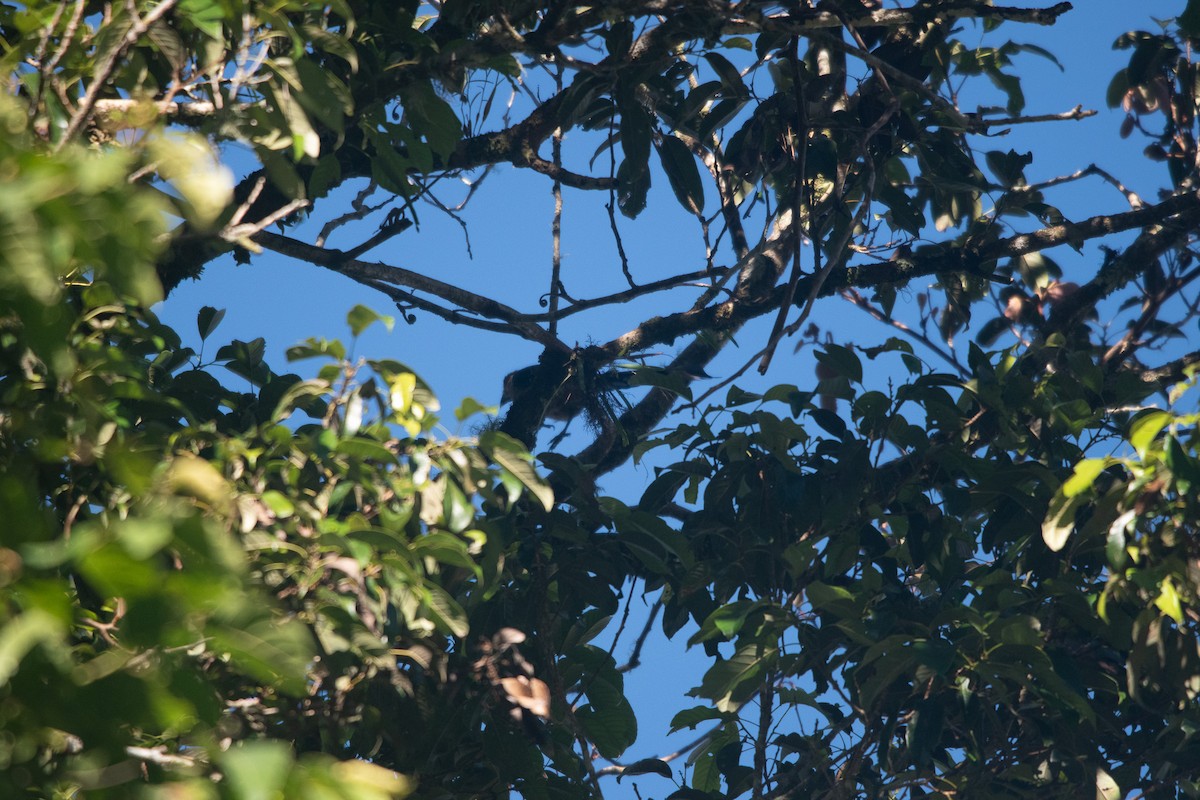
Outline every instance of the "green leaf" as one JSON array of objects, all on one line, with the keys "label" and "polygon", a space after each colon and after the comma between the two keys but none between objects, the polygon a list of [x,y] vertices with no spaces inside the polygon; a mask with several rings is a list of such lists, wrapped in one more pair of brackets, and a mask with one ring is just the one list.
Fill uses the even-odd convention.
[{"label": "green leaf", "polygon": [[988,151],[985,156],[989,168],[996,176],[1002,185],[1006,187],[1014,187],[1024,183],[1024,168],[1032,163],[1033,159],[1032,153],[1018,153],[1011,149],[1005,153],[998,150]]},{"label": "green leaf", "polygon": [[353,307],[347,315],[347,321],[353,336],[358,337],[367,327],[376,322],[381,322],[389,332],[393,329],[395,320],[392,316],[381,315],[364,305],[358,304]]},{"label": "green leaf", "polygon": [[241,800],[273,800],[284,795],[284,788],[293,765],[293,755],[290,747],[286,742],[275,740],[259,740],[239,743],[219,755],[219,763],[225,780],[229,785],[230,795]]},{"label": "green leaf", "polygon": [[202,341],[207,339],[220,323],[223,319],[226,313],[226,309],[219,309],[209,306],[203,306],[199,311],[197,317],[197,326],[199,335]]},{"label": "green leaf", "polygon": [[693,729],[702,722],[713,720],[723,719],[726,715],[708,705],[699,705],[689,709],[685,709],[675,714],[670,723],[670,732],[673,733],[684,728]]},{"label": "green leaf", "polygon": [[456,533],[463,531],[473,523],[475,510],[473,505],[457,482],[446,477],[443,499],[443,515],[444,523],[449,530]]},{"label": "green leaf", "polygon": [[906,743],[910,757],[916,767],[926,767],[930,761],[934,750],[940,740],[943,728],[946,705],[942,701],[931,699],[921,702],[914,711],[906,732]]},{"label": "green leaf", "polygon": [[1171,416],[1168,412],[1160,410],[1148,410],[1140,413],[1135,417],[1130,426],[1129,441],[1141,459],[1146,459],[1150,446],[1158,435],[1171,421]]},{"label": "green leaf", "polygon": [[426,586],[429,593],[427,602],[426,611],[439,629],[460,638],[466,637],[470,630],[469,623],[466,613],[458,602],[439,586],[432,584]]},{"label": "green leaf", "polygon": [[6,684],[19,669],[23,660],[38,644],[48,648],[62,647],[60,640],[65,638],[67,631],[61,620],[41,609],[35,609],[27,611],[14,619],[8,618],[0,631],[0,685]]},{"label": "green leaf", "polygon": [[1085,459],[1076,465],[1071,476],[1063,485],[1061,490],[1065,497],[1070,498],[1080,494],[1091,488],[1095,480],[1109,464],[1108,459],[1098,458],[1096,459]]},{"label": "green leaf", "polygon": [[346,354],[345,346],[339,340],[331,340],[311,338],[302,343],[288,348],[284,354],[289,361],[295,361],[324,356],[337,361],[345,360]]},{"label": "green leaf", "polygon": [[[1129,88],[1128,74],[1126,69],[1122,69],[1115,73],[1108,86],[1106,93],[1106,105],[1110,108],[1116,108],[1120,106]],[[1193,3],[1197,3],[1197,0],[1189,0],[1189,6]]]},{"label": "green leaf", "polygon": [[1044,542],[1051,551],[1057,552],[1063,549],[1070,534],[1075,530],[1075,518],[1077,510],[1085,504],[1085,498],[1080,495],[1069,497],[1061,492],[1055,495],[1050,504],[1042,528],[1042,534]]},{"label": "green leaf", "polygon": [[[1119,786],[1115,779],[1107,772],[1103,769],[1097,766],[1095,779],[1096,789],[1095,800],[1119,800],[1123,796]],[[1191,7],[1191,3],[1189,3],[1189,10]]]},{"label": "green leaf", "polygon": [[727,639],[731,639],[737,635],[751,613],[760,608],[764,601],[758,601],[740,600],[720,607],[711,613],[701,626],[700,630],[689,640],[689,646],[712,638],[717,634]]},{"label": "green leaf", "polygon": [[147,37],[175,70],[181,70],[185,65],[190,55],[178,33],[166,23],[162,18],[150,25],[146,32]]},{"label": "green leaf", "polygon": [[1178,624],[1182,625],[1184,621],[1184,614],[1180,596],[1174,585],[1174,583],[1170,577],[1165,577],[1159,587],[1159,593],[1154,602],[1159,609]]},{"label": "green leaf", "polygon": [[688,693],[714,700],[717,709],[723,712],[735,711],[758,691],[763,677],[779,653],[775,647],[749,644],[738,650],[731,658],[720,660],[706,672],[699,688]]},{"label": "green leaf", "polygon": [[383,444],[373,439],[357,436],[339,440],[335,448],[335,452],[353,457],[358,459],[378,461],[387,464],[399,464],[396,453]]},{"label": "green leaf", "polygon": [[448,157],[454,150],[462,136],[462,124],[449,104],[438,95],[430,83],[418,81],[409,84],[401,91],[402,103],[413,130],[423,136],[433,150],[443,158]]},{"label": "green leaf", "polygon": [[644,162],[640,163],[626,158],[621,163],[617,171],[618,197],[618,206],[623,215],[633,219],[645,209],[649,190],[651,186],[651,180],[650,171]]},{"label": "green leaf", "polygon": [[841,615],[848,613],[856,613],[855,595],[844,587],[828,585],[818,581],[814,581],[808,585],[805,591],[809,601],[814,609],[833,611]]},{"label": "green leaf", "polygon": [[1183,12],[1176,20],[1181,30],[1189,36],[1200,36],[1200,0],[1187,0],[1186,6]]},{"label": "green leaf", "polygon": [[667,796],[665,800],[716,800],[722,796],[714,792],[703,791],[694,788],[684,787],[673,792]]},{"label": "green leaf", "polygon": [[499,431],[486,431],[480,437],[479,446],[486,456],[519,481],[540,504],[545,511],[550,511],[555,503],[554,491],[538,474],[531,461],[531,457],[520,442]]},{"label": "green leaf", "polygon": [[708,52],[703,56],[720,79],[728,97],[746,98],[750,95],[737,68],[725,57],[715,52]]},{"label": "green leaf", "polygon": [[673,773],[668,763],[658,758],[646,758],[634,762],[625,766],[617,777],[618,784],[623,777],[647,774],[657,774],[670,779]]},{"label": "green leaf", "polygon": [[598,751],[606,758],[617,758],[637,739],[637,720],[633,710],[620,687],[598,676],[587,684],[588,703],[576,712],[579,722]]},{"label": "green leaf", "polygon": [[330,129],[340,134],[344,128],[346,119],[353,113],[353,101],[345,85],[327,70],[308,58],[301,58],[295,64],[300,86],[295,86],[297,99],[306,111]]},{"label": "green leaf", "polygon": [[457,421],[462,422],[471,417],[483,413],[496,413],[496,408],[492,406],[487,406],[480,403],[472,398],[468,397],[463,399],[459,406],[454,413]]},{"label": "green leaf", "polygon": [[863,376],[861,361],[853,351],[845,347],[834,344],[826,344],[822,350],[818,350],[815,355],[819,363],[830,369],[835,374],[845,377],[853,382],[861,383]]},{"label": "green leaf", "polygon": [[[301,30],[306,41],[318,49],[330,54],[336,55],[346,61],[352,72],[357,72],[359,67],[358,56],[352,44],[345,38],[317,25],[301,25]],[[343,14],[347,19],[352,17],[348,14]]]},{"label": "green leaf", "polygon": [[669,134],[663,136],[658,151],[662,165],[675,196],[684,209],[693,214],[701,214],[704,206],[704,197],[703,186],[694,155],[679,138]]},{"label": "green leaf", "polygon": [[296,697],[304,697],[307,684],[307,667],[314,655],[312,639],[306,628],[295,621],[286,623],[270,619],[262,619],[241,627],[226,625],[218,627],[210,633],[210,647],[214,652],[228,655],[233,665],[252,677],[278,686],[280,690]]}]

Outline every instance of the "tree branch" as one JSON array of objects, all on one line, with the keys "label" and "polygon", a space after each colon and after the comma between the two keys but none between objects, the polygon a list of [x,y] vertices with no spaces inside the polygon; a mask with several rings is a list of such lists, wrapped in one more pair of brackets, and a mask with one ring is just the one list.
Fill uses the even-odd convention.
[{"label": "tree branch", "polygon": [[[930,8],[910,9],[879,9],[872,11],[844,12],[845,21],[856,27],[897,27],[923,21],[934,15],[945,20],[977,18],[1046,25],[1053,25],[1059,17],[1073,8],[1071,2],[1061,2],[1046,9],[985,5],[972,1],[945,4]],[[760,28],[764,33],[792,35],[842,27],[844,23],[841,15],[821,10],[809,12],[776,14],[764,19],[759,27],[749,20],[731,23],[729,32],[752,32]]]},{"label": "tree branch", "polygon": [[251,237],[252,241],[270,250],[320,266],[364,282],[373,281],[403,286],[431,294],[481,316],[503,321],[521,335],[546,347],[569,352],[568,347],[515,309],[499,302],[410,270],[375,262],[366,262],[348,257],[340,251],[316,247],[282,235],[263,231]]},{"label": "tree branch", "polygon": [[[1156,205],[1114,215],[1101,215],[1076,223],[1066,223],[992,242],[975,251],[944,245],[918,250],[913,256],[882,263],[851,267],[827,277],[817,296],[824,297],[847,290],[906,283],[914,278],[944,272],[976,272],[980,263],[1035,252],[1064,244],[1073,244],[1138,227],[1157,226],[1170,220],[1171,224],[1155,231],[1174,231],[1173,238],[1165,239],[1163,234],[1142,234],[1153,238],[1159,252],[1200,222],[1200,197],[1192,193],[1174,196]],[[667,369],[677,369],[683,374],[700,374],[729,338],[749,320],[778,308],[788,287],[779,285],[756,295],[740,294],[722,303],[650,319],[601,347],[612,358],[670,343],[683,336],[704,332],[690,343]],[[626,434],[622,443],[604,434],[576,456],[585,464],[595,464],[597,476],[622,464],[632,452],[633,442],[660,423],[674,405],[677,394],[656,388],[619,419],[619,427]],[[1135,243],[1119,260],[1126,267],[1106,266],[1094,282],[1115,291],[1115,274],[1125,275],[1130,264],[1143,263],[1153,248]],[[770,240],[754,250],[747,258],[763,257],[770,251],[773,259],[780,256],[778,228]],[[1050,323],[1060,318],[1063,305],[1078,309],[1083,289],[1061,303]],[[807,276],[798,283],[796,297],[806,300],[815,276]],[[1104,295],[1097,294],[1091,304]]]},{"label": "tree branch", "polygon": [[1190,371],[1200,365],[1200,351],[1194,351],[1157,367],[1134,370],[1144,383],[1151,386],[1152,390],[1157,389],[1162,389],[1170,385],[1187,379]]}]

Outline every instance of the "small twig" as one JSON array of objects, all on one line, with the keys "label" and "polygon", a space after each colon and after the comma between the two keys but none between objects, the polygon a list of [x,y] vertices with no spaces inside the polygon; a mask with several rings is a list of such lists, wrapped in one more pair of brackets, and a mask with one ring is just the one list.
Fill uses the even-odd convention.
[{"label": "small twig", "polygon": [[287,217],[296,212],[311,205],[309,201],[304,199],[295,199],[254,223],[236,224],[227,226],[221,233],[221,238],[232,243],[242,243],[246,240],[262,232],[276,222]]},{"label": "small twig", "polygon": [[[43,68],[42,62],[49,44],[50,39],[58,25],[66,8],[66,3],[59,3],[46,27],[32,56],[33,63],[39,68],[43,82],[50,73]],[[31,109],[36,108],[41,96],[41,91],[39,87],[39,92]],[[83,5],[82,0],[76,0],[77,9]]]},{"label": "small twig", "polygon": [[[793,214],[798,221],[803,219],[805,181],[809,134],[804,87],[799,72],[798,37],[793,37],[791,43],[792,81],[797,93],[798,129],[792,132],[789,125],[787,132],[799,141],[790,144],[795,175],[793,189]],[[791,271],[784,297],[770,334],[758,369],[759,373],[765,375],[783,333],[787,318],[794,300],[796,289],[801,277],[801,247],[798,241],[793,253]],[[815,271],[820,272],[819,255],[819,232],[813,228],[814,202],[810,191],[808,205],[810,238],[813,244],[816,261]],[[798,223],[795,236],[803,236],[803,226]]]},{"label": "small twig", "polygon": [[1147,343],[1138,341],[1151,323],[1159,319],[1159,314],[1164,304],[1189,284],[1200,277],[1200,267],[1185,275],[1171,280],[1169,284],[1156,293],[1146,295],[1143,302],[1143,311],[1137,320],[1130,325],[1129,329],[1122,339],[1110,347],[1102,357],[1100,362],[1103,366],[1127,358]]},{"label": "small twig", "polygon": [[[572,304],[560,310],[558,315],[559,319],[593,308],[606,305],[623,303],[638,297],[657,292],[687,286],[693,286],[707,290],[711,289],[710,284],[700,282],[712,276],[712,271],[705,269],[670,277],[611,294],[589,299],[573,300],[560,287],[559,294]],[[549,314],[529,314],[528,320],[538,322],[548,321]],[[723,269],[719,274],[727,274]]]},{"label": "small twig", "polygon": [[374,206],[367,205],[367,200],[378,188],[376,183],[372,180],[350,201],[351,211],[334,218],[325,223],[315,240],[315,244],[320,247],[324,247],[328,237],[343,225],[353,221],[361,220],[370,214],[383,209],[396,201],[397,196],[391,196]]},{"label": "small twig", "polygon": [[1081,105],[1077,105],[1069,111],[1058,113],[1000,118],[996,119],[984,119],[975,115],[968,115],[972,118],[973,130],[979,126],[986,128],[1054,121],[1060,121],[1079,120],[1097,115],[1097,110],[1084,109]]},{"label": "small twig", "polygon": [[1145,204],[1137,193],[1128,188],[1114,176],[1095,164],[1091,164],[1084,172],[1096,175],[1108,182],[1124,195],[1129,203],[1132,209],[1141,209]]},{"label": "small twig", "polygon": [[835,266],[844,265],[848,250],[847,246],[854,231],[862,221],[870,205],[873,194],[875,174],[873,169],[869,169],[867,182],[862,199],[854,217],[847,226],[840,241],[832,249],[832,253],[827,255],[827,263],[815,276],[803,309],[799,317],[784,331],[789,337],[799,330],[810,314],[825,283]]},{"label": "small twig", "polygon": [[969,373],[962,365],[957,362],[951,354],[926,335],[911,328],[901,321],[895,319],[874,306],[856,290],[850,289],[841,293],[842,297],[877,320],[893,327],[907,336],[919,342],[947,362],[964,378],[969,377]]},{"label": "small twig", "polygon": [[987,126],[982,120],[975,116],[966,114],[923,82],[914,78],[883,59],[860,47],[856,47],[828,34],[821,33],[812,35],[822,43],[840,50],[864,62],[874,70],[876,76],[886,73],[887,78],[880,83],[889,88],[888,80],[923,97],[940,111],[951,117],[962,130],[972,132],[983,132]]},{"label": "small twig", "polygon": [[631,671],[640,665],[641,653],[664,602],[660,594],[652,606],[650,613],[644,626],[637,639],[626,663],[618,667],[617,671],[623,673]]},{"label": "small twig", "polygon": [[[835,265],[844,265],[848,254],[848,246],[855,230],[862,222],[872,202],[876,175],[873,163],[867,150],[868,143],[899,110],[899,101],[894,95],[884,112],[865,133],[858,142],[858,150],[867,171],[867,181],[855,215],[830,253],[826,254],[828,262],[815,276],[804,308],[799,318],[788,327],[785,332],[789,337],[799,330],[811,312],[824,284]],[[837,200],[844,196],[844,192],[838,192]],[[880,74],[882,85],[887,85]]]},{"label": "small twig", "polygon": [[402,219],[391,224],[385,224],[371,237],[366,241],[344,253],[347,258],[357,258],[412,226],[413,221],[408,219]]},{"label": "small twig", "polygon": [[46,86],[52,83],[52,74],[72,43],[81,21],[86,7],[84,0],[76,0],[75,9],[63,32],[60,44],[48,62],[41,64],[49,39],[61,18],[61,14],[66,4],[60,5],[47,29],[46,35],[40,43],[35,56],[41,78],[38,83],[37,93],[29,108],[29,113],[31,118],[36,114],[41,105]]},{"label": "small twig", "polygon": [[771,725],[774,695],[774,673],[768,673],[764,678],[762,687],[758,693],[759,709],[758,731],[755,739],[753,756],[754,770],[754,789],[752,797],[756,800],[762,799],[764,787],[766,782],[768,737]]},{"label": "small twig", "polygon": [[518,157],[513,160],[514,165],[528,167],[568,186],[583,190],[609,190],[615,186],[613,179],[596,177],[577,174],[530,153],[526,153],[522,156]]},{"label": "small twig", "polygon": [[129,746],[124,750],[128,756],[143,761],[166,767],[180,767],[189,768],[197,765],[197,760],[189,757],[172,754],[165,752],[165,747],[150,748]]},{"label": "small twig", "polygon": [[[626,600],[625,607],[619,624],[607,652],[610,658],[614,652],[630,616],[634,593],[633,589],[636,584],[636,577],[631,584],[629,590],[629,594]],[[619,667],[617,671],[621,671]]]},{"label": "small twig", "polygon": [[[563,209],[562,183],[560,177],[555,177],[552,183],[552,194],[554,202],[554,209],[551,225],[552,243],[550,292],[549,290],[548,329],[551,335],[557,334],[561,281],[561,229]],[[556,128],[551,138],[551,145],[553,165],[559,172],[562,168],[562,146],[563,132],[561,128]],[[555,72],[555,85],[558,92],[562,92],[563,84],[562,78],[563,72],[560,64]]]},{"label": "small twig", "polygon": [[229,222],[227,227],[233,228],[239,225],[247,212],[257,200],[266,184],[266,176],[259,176],[256,180],[249,193],[246,200],[236,209]]},{"label": "small twig", "polygon": [[[615,149],[610,143],[609,151],[610,155],[610,177],[614,180],[609,189],[609,199],[606,205],[606,210],[620,261],[622,272],[631,288],[638,288],[636,283],[631,273],[628,256],[625,250],[616,217],[616,209],[617,205],[615,175],[616,174]],[[612,124],[610,120],[610,138],[612,134]]]},{"label": "small twig", "polygon": [[458,212],[464,207],[474,191],[473,186],[468,192],[468,197],[456,207],[452,208],[443,203],[430,189],[421,194],[421,200],[432,205],[458,224],[462,230],[468,259],[473,260],[473,252],[469,230],[469,226]]},{"label": "small twig", "polygon": [[[694,751],[706,743],[725,726],[719,725],[700,735],[700,736],[675,752],[657,757],[658,760],[669,763]],[[596,771],[596,775],[600,777],[621,774],[625,771],[626,767],[618,762]]]}]

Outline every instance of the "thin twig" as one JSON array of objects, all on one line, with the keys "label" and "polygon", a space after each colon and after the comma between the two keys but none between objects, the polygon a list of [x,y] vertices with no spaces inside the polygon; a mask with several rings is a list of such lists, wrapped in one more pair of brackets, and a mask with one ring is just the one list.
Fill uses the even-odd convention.
[{"label": "thin twig", "polygon": [[1085,109],[1079,104],[1069,111],[1058,113],[1000,118],[994,119],[985,119],[972,115],[974,124],[982,125],[988,128],[1053,121],[1062,121],[1079,120],[1094,116],[1099,112],[1095,110]]},{"label": "thin twig", "polygon": [[[689,754],[707,742],[725,726],[719,725],[704,733],[675,752],[657,757],[658,760],[668,763]],[[618,762],[596,771],[597,776],[619,775],[625,771],[626,767]]]},{"label": "thin twig", "polygon": [[240,243],[262,232],[268,227],[298,211],[311,205],[309,201],[304,199],[295,199],[253,223],[236,224],[227,226],[220,234],[223,239],[230,242]]},{"label": "thin twig", "polygon": [[[637,289],[637,285],[631,273],[628,256],[625,250],[616,217],[616,209],[617,205],[615,177],[616,173],[615,148],[610,142],[609,150],[610,158],[610,177],[614,180],[609,189],[609,198],[606,208],[610,226],[619,257],[622,272],[631,288]],[[610,119],[610,140],[613,134],[612,127],[614,123]]]},{"label": "thin twig", "polygon": [[76,0],[74,11],[63,32],[61,40],[55,52],[45,64],[40,63],[49,40],[61,17],[65,4],[60,5],[47,29],[46,35],[40,44],[36,56],[40,77],[34,102],[30,104],[29,111],[31,119],[41,106],[46,86],[51,84],[53,72],[73,42],[86,7],[84,0]]},{"label": "thin twig", "polygon": [[227,228],[234,228],[239,225],[248,211],[257,200],[265,186],[267,180],[265,176],[260,175],[256,180],[249,192],[246,199],[235,211],[228,224]]},{"label": "thin twig", "polygon": [[[552,184],[552,194],[554,202],[554,208],[551,226],[552,242],[550,290],[549,289],[548,329],[551,335],[557,335],[559,305],[560,299],[562,255],[561,250],[561,228],[563,208],[562,183],[560,177],[554,177]],[[562,146],[563,132],[561,128],[556,128],[551,138],[552,161],[557,171],[562,171]],[[555,85],[558,92],[563,90],[563,70],[559,64],[555,72]]]},{"label": "thin twig", "polygon": [[904,323],[884,313],[873,305],[856,290],[850,289],[842,292],[842,297],[877,320],[894,328],[909,337],[919,342],[947,362],[964,378],[969,377],[969,372],[947,351],[926,335],[913,329]]},{"label": "thin twig", "polygon": [[656,620],[664,604],[661,594],[653,604],[645,624],[637,639],[626,663],[618,667],[618,672],[625,673],[637,668],[641,663],[641,653]]},{"label": "thin twig", "polygon": [[[791,44],[791,61],[793,85],[797,91],[798,127],[794,132],[789,127],[787,131],[795,140],[789,144],[795,173],[793,188],[793,214],[797,220],[803,219],[805,184],[809,138],[809,130],[806,111],[806,98],[799,71],[798,37],[793,37]],[[784,297],[770,334],[758,369],[759,373],[765,375],[783,333],[801,275],[801,247],[799,241],[793,252],[791,271]],[[813,230],[812,223],[815,212],[812,194],[810,190],[808,206],[810,229],[810,239],[819,260],[819,231]],[[803,226],[797,223],[796,237],[804,236]],[[816,269],[820,272],[818,259]]]},{"label": "thin twig", "polygon": [[143,761],[166,767],[178,767],[189,768],[197,765],[196,759],[165,752],[165,747],[150,748],[129,746],[124,750],[128,756]]},{"label": "thin twig", "polygon": [[[710,284],[701,282],[706,278],[711,278],[714,273],[705,269],[670,277],[611,294],[589,299],[573,300],[560,288],[560,294],[572,304],[560,310],[558,315],[559,319],[593,308],[606,305],[619,304],[649,294],[687,286],[693,286],[707,291],[711,288]],[[548,321],[549,314],[530,314],[525,316],[529,321],[542,322]],[[721,269],[717,274],[722,277],[727,274],[727,270]]]},{"label": "thin twig", "polygon": [[393,195],[373,207],[367,204],[367,199],[379,188],[373,179],[362,189],[355,196],[350,202],[351,210],[330,220],[324,224],[315,240],[315,244],[320,247],[324,247],[329,236],[343,225],[353,221],[360,221],[370,214],[383,209],[396,201],[397,197]]}]

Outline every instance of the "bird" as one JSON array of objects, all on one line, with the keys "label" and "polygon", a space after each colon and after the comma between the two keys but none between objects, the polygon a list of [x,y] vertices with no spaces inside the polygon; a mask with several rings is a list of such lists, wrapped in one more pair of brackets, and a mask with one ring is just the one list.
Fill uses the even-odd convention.
[{"label": "bird", "polygon": [[[593,416],[598,413],[605,414],[611,405],[610,396],[629,387],[632,371],[612,369],[600,371],[588,376],[578,370],[570,370],[554,389],[546,403],[543,414],[545,420],[568,421],[585,412]],[[501,405],[517,401],[533,389],[539,377],[540,365],[532,365],[511,372],[504,378]]]}]

